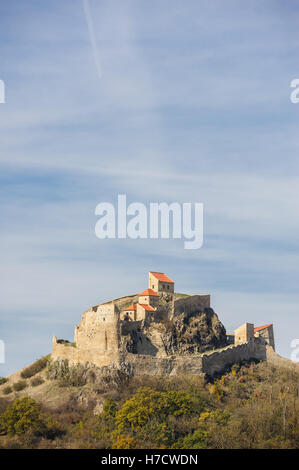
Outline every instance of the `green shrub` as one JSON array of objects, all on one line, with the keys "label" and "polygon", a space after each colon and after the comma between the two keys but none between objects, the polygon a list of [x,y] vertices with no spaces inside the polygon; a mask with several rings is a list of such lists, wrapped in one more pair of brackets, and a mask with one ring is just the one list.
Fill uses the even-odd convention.
[{"label": "green shrub", "polygon": [[3,377],[0,377],[0,385],[2,385],[8,382],[8,379]]},{"label": "green shrub", "polygon": [[40,405],[32,399],[28,397],[23,397],[25,398],[15,400],[11,406],[10,404],[0,418],[0,429],[2,433],[11,435],[16,434],[22,434],[38,425],[40,420]]},{"label": "green shrub", "polygon": [[207,434],[208,433],[200,429],[196,429],[193,433],[188,435],[184,438],[179,439],[179,440],[172,445],[173,450],[174,449],[201,449],[206,448]]},{"label": "green shrub", "polygon": [[154,418],[161,423],[168,415],[178,416],[192,413],[193,405],[191,397],[188,393],[175,391],[163,392],[159,392],[148,387],[142,387],[128,400],[124,404],[120,410],[116,413],[116,424],[120,433],[125,429],[138,429],[145,425],[150,419]]},{"label": "green shrub", "polygon": [[167,394],[168,405],[167,414],[171,414],[175,416],[181,416],[179,415],[189,414],[194,411],[194,407],[192,402],[191,397],[188,393],[180,391],[168,391]]},{"label": "green shrub", "polygon": [[25,379],[28,378],[30,378],[35,375],[46,367],[49,359],[49,356],[44,356],[31,365],[24,369],[21,373],[21,377]]},{"label": "green shrub", "polygon": [[116,415],[117,411],[117,407],[115,402],[113,399],[109,397],[105,402],[103,408],[103,414],[106,419],[114,419]]},{"label": "green shrub", "polygon": [[24,390],[27,386],[27,384],[25,380],[21,380],[13,384],[13,389],[16,391],[20,391]]},{"label": "green shrub", "polygon": [[12,393],[13,390],[11,386],[8,386],[3,389],[3,394],[7,395],[11,393]]},{"label": "green shrub", "polygon": [[113,443],[112,448],[115,449],[135,449],[137,444],[135,439],[128,436],[121,435],[117,437],[117,438]]},{"label": "green shrub", "polygon": [[62,433],[60,426],[51,418],[44,415],[41,411],[41,405],[33,399],[29,397],[25,397],[21,399],[17,399],[10,405],[6,409],[0,417],[0,431],[2,434],[15,435],[21,435],[30,431],[33,435],[46,437],[50,439]]},{"label": "green shrub", "polygon": [[33,378],[30,382],[31,386],[35,387],[40,385],[44,383],[44,380],[40,377],[37,377]]}]

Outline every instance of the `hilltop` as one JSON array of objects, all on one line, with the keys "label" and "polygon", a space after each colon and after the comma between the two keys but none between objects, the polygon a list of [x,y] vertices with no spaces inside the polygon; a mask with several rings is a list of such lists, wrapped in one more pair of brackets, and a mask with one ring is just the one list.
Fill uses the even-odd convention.
[{"label": "hilltop", "polygon": [[165,273],[149,272],[149,288],[138,294],[130,295],[97,305],[84,312],[80,325],[75,326],[74,342],[59,339],[54,335],[52,353],[6,378],[0,379],[0,447],[67,448],[180,448],[185,449],[208,448],[298,448],[299,436],[298,408],[299,404],[299,365],[275,353],[274,331],[271,323],[258,327],[246,322],[229,335],[210,304],[210,294],[178,294],[174,292],[174,282]]},{"label": "hilltop", "polygon": [[112,300],[92,307],[83,313],[80,324],[75,326],[73,342],[53,336],[53,344],[51,358],[55,362],[56,374],[67,365],[88,364],[92,367],[102,368],[105,373],[106,368],[115,369],[135,376],[142,375],[164,376],[181,375],[213,375],[240,361],[252,359],[259,360],[267,360],[271,349],[275,350],[273,323],[257,327],[247,322],[236,329],[234,333],[228,335],[218,316],[211,306],[210,294],[177,294],[174,289],[175,283],[165,273],[149,271],[148,288],[141,293]]}]

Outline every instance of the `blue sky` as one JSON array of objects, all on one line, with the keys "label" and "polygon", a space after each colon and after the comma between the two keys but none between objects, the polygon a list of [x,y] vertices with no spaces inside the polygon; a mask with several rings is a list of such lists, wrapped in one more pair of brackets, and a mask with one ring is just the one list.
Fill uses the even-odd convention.
[{"label": "blue sky", "polygon": [[[290,82],[299,76],[299,7],[296,1],[225,1],[201,1],[89,0],[96,38],[101,74],[99,78],[81,0],[31,1],[3,0],[0,5],[0,77],[6,84],[6,104],[0,104],[1,258],[0,338],[6,342],[6,363],[0,366],[0,375],[5,375],[50,352],[52,334],[72,340],[74,324],[79,323],[83,311],[102,301],[143,290],[147,285],[147,270],[163,271],[175,279],[178,292],[211,293],[213,306],[229,332],[246,320],[257,324],[274,322],[278,352],[289,358],[291,339],[299,338],[298,173],[298,128],[299,106],[290,102]],[[182,240],[98,240],[94,234],[96,205],[102,201],[115,202],[119,193],[127,194],[128,202],[202,202],[204,206],[204,245],[199,251],[184,250]]]}]

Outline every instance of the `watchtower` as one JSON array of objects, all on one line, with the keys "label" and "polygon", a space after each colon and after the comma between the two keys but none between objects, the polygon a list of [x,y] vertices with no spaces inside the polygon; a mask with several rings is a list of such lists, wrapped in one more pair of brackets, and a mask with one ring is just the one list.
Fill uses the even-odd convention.
[{"label": "watchtower", "polygon": [[158,272],[149,272],[149,289],[151,289],[157,293],[159,294],[162,293],[174,293],[174,281],[169,278],[166,274]]}]

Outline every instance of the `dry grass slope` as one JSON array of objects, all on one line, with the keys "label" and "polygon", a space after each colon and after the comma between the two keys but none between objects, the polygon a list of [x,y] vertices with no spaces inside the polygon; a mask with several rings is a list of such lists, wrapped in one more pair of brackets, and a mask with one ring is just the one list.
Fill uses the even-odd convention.
[{"label": "dry grass slope", "polygon": [[[89,381],[81,381],[83,370],[78,368],[78,386],[69,385],[69,376],[50,381],[45,367],[28,380],[21,377],[24,370],[11,375],[6,383],[0,385],[0,434],[1,430],[1,419],[8,405],[18,398],[30,397],[41,403],[43,416],[48,416],[50,422],[55,423],[46,436],[27,431],[23,434],[8,435],[3,429],[0,438],[0,448],[175,448],[186,449],[209,448],[299,448],[299,376],[298,367],[290,367],[289,362],[283,367],[264,362],[236,364],[227,372],[206,383],[202,377],[137,377],[126,380],[99,381],[96,376],[89,375]],[[26,388],[19,391],[14,390],[13,386],[22,380],[26,380]],[[11,386],[13,391],[6,396],[3,391],[6,386]],[[133,420],[140,415],[142,426]],[[34,378],[41,382],[36,385],[31,384]]]}]

